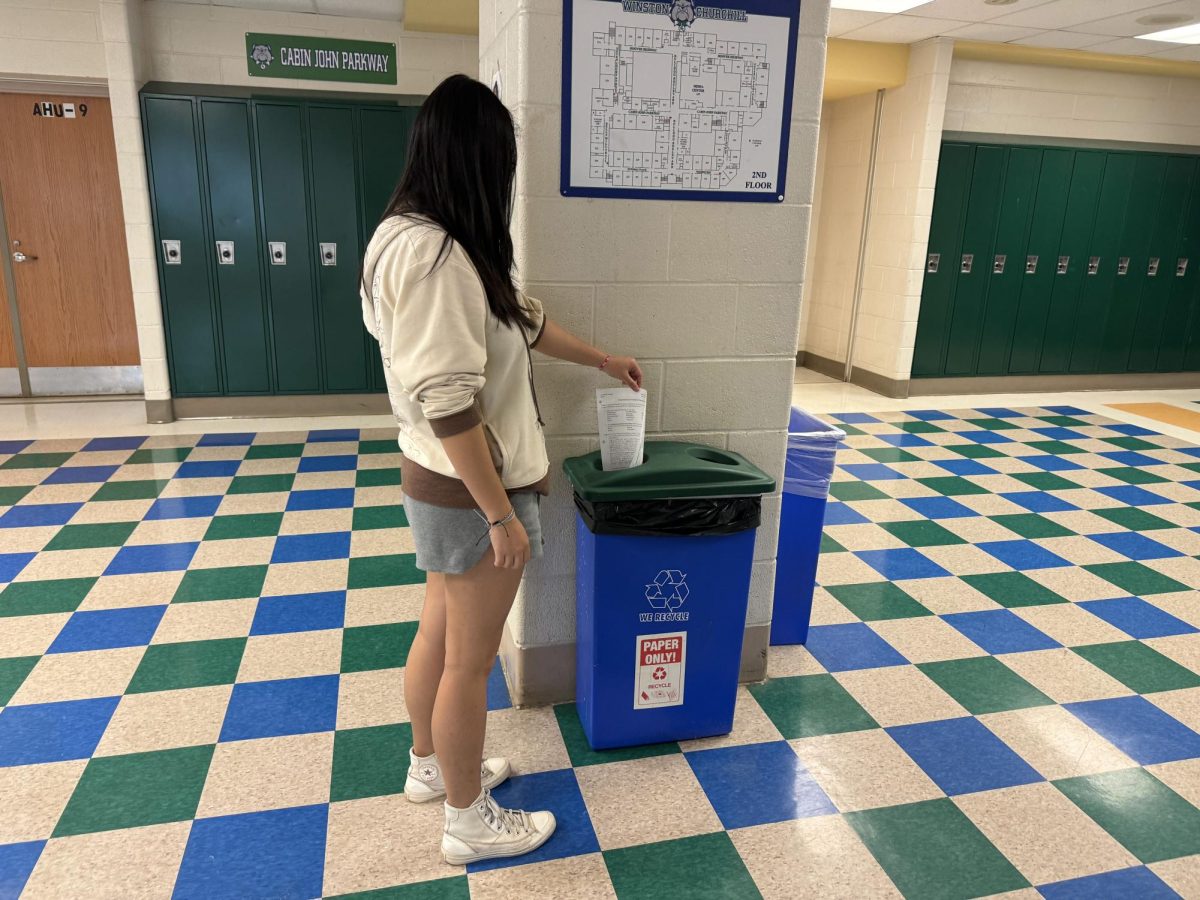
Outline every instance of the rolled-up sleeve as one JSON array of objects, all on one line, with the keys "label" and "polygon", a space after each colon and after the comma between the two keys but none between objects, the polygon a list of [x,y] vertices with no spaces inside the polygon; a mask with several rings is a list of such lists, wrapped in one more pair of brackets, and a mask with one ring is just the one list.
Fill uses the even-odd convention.
[{"label": "rolled-up sleeve", "polygon": [[525,308],[529,311],[531,318],[531,325],[527,331],[530,347],[536,347],[543,335],[547,321],[542,303],[538,300],[522,293],[520,299]]}]

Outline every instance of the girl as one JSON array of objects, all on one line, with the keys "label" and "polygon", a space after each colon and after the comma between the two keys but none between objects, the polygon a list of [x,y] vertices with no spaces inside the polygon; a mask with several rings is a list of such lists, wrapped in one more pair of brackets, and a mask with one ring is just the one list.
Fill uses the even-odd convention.
[{"label": "girl", "polygon": [[547,319],[539,302],[523,295],[513,284],[514,260],[510,226],[517,155],[514,127],[509,111],[487,87],[465,76],[452,76],[426,99],[413,125],[407,168],[365,253],[363,287],[363,319],[380,346],[391,404],[399,426],[404,503],[416,547],[417,565],[427,573],[426,600],[405,673],[405,692],[414,741],[405,792],[415,802],[446,800],[442,854],[452,865],[519,855],[540,847],[556,829],[553,813],[501,809],[489,795],[511,772],[507,759],[482,759],[486,718],[486,683],[525,564],[542,553],[538,503],[547,490],[549,465],[532,374],[531,348],[560,359],[598,368],[638,391],[643,376],[634,358],[611,356],[590,346]]}]

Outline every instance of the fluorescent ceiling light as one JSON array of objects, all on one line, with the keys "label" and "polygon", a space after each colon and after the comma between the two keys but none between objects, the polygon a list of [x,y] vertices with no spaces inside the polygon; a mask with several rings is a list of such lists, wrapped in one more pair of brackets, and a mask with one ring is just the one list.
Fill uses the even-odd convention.
[{"label": "fluorescent ceiling light", "polygon": [[832,8],[851,10],[892,14],[900,13],[929,2],[929,0],[832,0]]},{"label": "fluorescent ceiling light", "polygon": [[1135,36],[1140,39],[1193,45],[1200,44],[1200,23],[1198,23],[1161,31]]}]

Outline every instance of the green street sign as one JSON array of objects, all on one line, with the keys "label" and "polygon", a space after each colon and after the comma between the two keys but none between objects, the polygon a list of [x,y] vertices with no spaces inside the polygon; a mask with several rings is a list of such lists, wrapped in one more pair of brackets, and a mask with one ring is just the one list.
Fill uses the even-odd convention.
[{"label": "green street sign", "polygon": [[397,84],[397,53],[395,44],[305,36],[253,33],[246,33],[246,49],[249,75],[256,77],[285,78],[381,84]]}]

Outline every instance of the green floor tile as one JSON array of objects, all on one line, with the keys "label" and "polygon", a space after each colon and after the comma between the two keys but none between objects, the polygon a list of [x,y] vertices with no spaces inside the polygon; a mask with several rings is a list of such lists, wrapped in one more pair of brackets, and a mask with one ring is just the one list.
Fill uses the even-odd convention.
[{"label": "green floor tile", "polygon": [[554,712],[572,766],[577,767],[661,756],[681,752],[678,742],[670,742],[598,751],[593,750],[588,741],[574,703],[555,705]]},{"label": "green floor tile", "polygon": [[844,547],[826,533],[822,533],[819,553],[828,553],[849,552]]},{"label": "green floor tile", "polygon": [[306,445],[302,443],[287,443],[285,444],[259,444],[248,447],[244,459],[249,460],[286,459],[302,457]]},{"label": "green floor tile", "polygon": [[962,580],[1001,605],[1010,608],[1066,603],[1066,599],[1020,572],[1003,572],[963,576]]},{"label": "green floor tile", "polygon": [[749,900],[762,896],[727,833],[719,832],[699,836],[606,851],[604,857],[618,900],[662,900],[673,897],[686,897],[690,900]]},{"label": "green floor tile", "polygon": [[991,494],[990,491],[962,477],[956,476],[943,476],[916,479],[919,483],[945,496],[953,496]]},{"label": "green floor tile", "polygon": [[123,501],[156,499],[170,482],[163,480],[137,480],[135,481],[110,481],[100,486],[99,490],[92,496],[91,501]]},{"label": "green floor tile", "polygon": [[353,514],[352,530],[362,530],[387,529],[394,528],[408,528],[409,524],[403,505],[386,505],[379,506],[355,507]]},{"label": "green floor tile", "polygon": [[1088,427],[1089,423],[1071,416],[1057,415],[1051,416],[1039,416],[1038,419],[1047,423],[1052,426],[1069,428],[1078,427]]},{"label": "green floor tile", "polygon": [[50,551],[91,549],[123,546],[139,523],[135,522],[67,525],[60,529],[45,549]]},{"label": "green floor tile", "polygon": [[863,449],[859,451],[876,462],[887,463],[920,462],[921,458],[909,452],[895,447],[877,448]]},{"label": "green floor tile", "polygon": [[1116,467],[1095,470],[1099,473],[1123,482],[1136,485],[1162,483],[1169,480],[1144,468],[1124,467]]},{"label": "green floor tile", "polygon": [[975,459],[999,458],[1005,456],[1003,452],[989,445],[979,444],[966,444],[962,445],[953,445],[944,447],[944,449],[955,453],[966,458]]},{"label": "green floor tile", "polygon": [[409,722],[389,725],[342,730],[335,733],[330,801],[334,802],[403,793],[408,767],[409,751],[412,745],[412,730]]},{"label": "green floor tile", "polygon": [[465,875],[461,875],[404,885],[348,894],[331,896],[326,900],[471,900],[468,880]]},{"label": "green floor tile", "polygon": [[901,422],[895,424],[902,431],[913,434],[918,434],[937,433],[944,432],[944,429],[929,422],[917,420],[918,421]]},{"label": "green floor tile", "polygon": [[1120,843],[1144,863],[1157,862],[1200,853],[1200,811],[1144,769],[1126,769],[1117,771],[1056,781],[1054,785]]},{"label": "green floor tile", "polygon": [[32,452],[34,453],[20,453],[13,456],[0,465],[0,469],[10,470],[17,469],[51,469],[60,467],[74,456],[73,452],[43,453]]},{"label": "green floor tile", "polygon": [[341,665],[341,673],[366,671],[402,667],[406,664],[409,651],[417,630],[418,622],[400,622],[387,624],[344,628],[343,635]]},{"label": "green floor tile", "polygon": [[831,585],[826,588],[836,599],[864,621],[910,618],[933,615],[930,611],[892,582],[843,585]]},{"label": "green floor tile", "polygon": [[20,687],[41,657],[35,656],[17,657],[0,659],[0,707],[5,706]]},{"label": "green floor tile", "polygon": [[1014,430],[1019,427],[1015,424],[1004,419],[994,418],[968,419],[964,420],[969,424],[979,429],[992,431],[1009,430]]},{"label": "green floor tile", "polygon": [[246,638],[224,638],[220,639],[151,645],[147,649],[125,693],[131,694],[229,684],[235,683],[245,647]]},{"label": "green floor tile", "polygon": [[831,482],[830,492],[833,497],[841,501],[854,501],[884,499],[888,499],[888,495],[867,482],[856,481]]},{"label": "green floor tile", "polygon": [[832,675],[819,674],[774,678],[764,683],[750,686],[749,691],[785,739],[792,739],[873,729],[879,727],[874,719]]},{"label": "green floor tile", "polygon": [[933,520],[918,520],[880,523],[880,527],[910,547],[944,546],[965,544],[966,541]]},{"label": "green floor tile", "polygon": [[366,469],[361,469],[356,472],[356,487],[362,488],[371,487],[397,486],[401,484],[401,472],[398,468]]},{"label": "green floor tile", "polygon": [[1056,456],[1076,454],[1086,452],[1081,448],[1062,441],[1034,441],[1026,443],[1026,445],[1044,454]]},{"label": "green floor tile", "polygon": [[979,715],[1055,704],[1053,700],[1041,692],[993,656],[980,657],[919,664],[918,668],[922,671],[973,715]]},{"label": "green floor tile", "polygon": [[157,464],[168,464],[181,462],[187,459],[192,451],[193,447],[173,447],[171,448],[145,448],[136,450],[126,461],[126,465]]},{"label": "green floor tile", "polygon": [[0,506],[11,506],[16,504],[23,498],[33,489],[33,485],[27,485],[23,486],[0,486]]},{"label": "green floor tile", "polygon": [[234,477],[226,493],[234,495],[243,494],[290,492],[295,480],[295,474],[289,473],[285,474],[261,475],[246,475]]},{"label": "green floor tile", "polygon": [[205,569],[196,569],[186,572],[172,600],[176,603],[251,598],[260,597],[269,566],[259,565]]},{"label": "green floor tile", "polygon": [[74,612],[82,602],[98,579],[90,578],[56,579],[10,583],[0,593],[0,617],[21,616],[51,613]]},{"label": "green floor tile", "polygon": [[1115,585],[1127,593],[1136,596],[1187,591],[1189,587],[1141,563],[1131,561],[1127,562],[1086,565],[1084,569]]},{"label": "green floor tile", "polygon": [[416,554],[398,554],[394,555],[367,557],[359,557],[350,559],[348,585],[349,589],[357,589],[416,584],[425,583],[425,573],[416,567]]},{"label": "green floor tile", "polygon": [[996,516],[991,517],[993,521],[1023,537],[1029,539],[1049,538],[1071,536],[1076,533],[1041,515],[1033,513]]},{"label": "green floor tile", "polygon": [[1105,442],[1126,450],[1147,450],[1162,449],[1160,445],[1145,440],[1140,438],[1127,436],[1100,438]]},{"label": "green floor tile", "polygon": [[836,427],[848,436],[860,436],[866,434],[863,430],[854,426],[843,423],[837,423]]},{"label": "green floor tile", "polygon": [[962,900],[1026,888],[1030,884],[1007,859],[950,799],[939,799],[903,805],[849,813],[844,818],[852,826],[905,897],[925,900]]},{"label": "green floor tile", "polygon": [[1132,531],[1142,531],[1172,529],[1179,527],[1174,523],[1154,515],[1138,507],[1118,507],[1109,509],[1097,509],[1091,510],[1092,514]]},{"label": "green floor tile", "polygon": [[214,749],[213,745],[199,746],[91,759],[54,830],[54,836],[58,837],[188,820],[195,816]]},{"label": "green floor tile", "polygon": [[207,541],[278,536],[284,513],[259,513],[257,514],[238,514],[213,517],[203,539]]},{"label": "green floor tile", "polygon": [[1113,643],[1074,647],[1073,651],[1138,694],[1175,690],[1200,686],[1200,676],[1140,641],[1133,640]]},{"label": "green floor tile", "polygon": [[1011,477],[1037,490],[1049,492],[1080,489],[1080,485],[1052,472],[1033,472],[1031,473],[1014,473]]},{"label": "green floor tile", "polygon": [[401,453],[397,441],[393,439],[385,439],[383,440],[364,440],[359,442],[358,454],[363,455],[396,454]]}]

